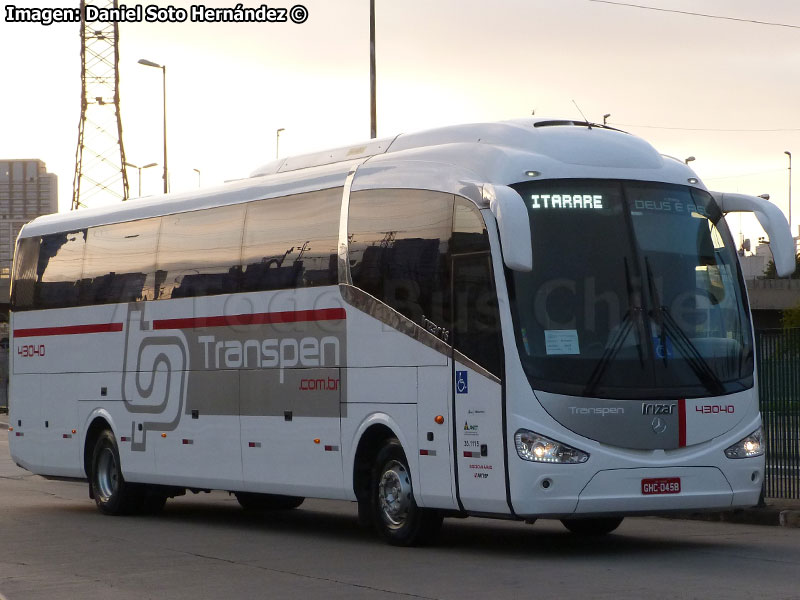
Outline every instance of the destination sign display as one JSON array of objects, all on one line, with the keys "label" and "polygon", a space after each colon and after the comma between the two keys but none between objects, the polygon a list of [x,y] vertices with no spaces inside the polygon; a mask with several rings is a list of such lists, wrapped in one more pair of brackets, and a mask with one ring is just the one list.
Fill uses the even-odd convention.
[{"label": "destination sign display", "polygon": [[532,209],[604,209],[604,198],[602,194],[534,194],[530,196]]}]

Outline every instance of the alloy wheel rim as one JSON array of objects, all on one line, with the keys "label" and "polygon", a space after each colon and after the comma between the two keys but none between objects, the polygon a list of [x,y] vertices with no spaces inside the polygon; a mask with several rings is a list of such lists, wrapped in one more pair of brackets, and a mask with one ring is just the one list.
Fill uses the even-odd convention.
[{"label": "alloy wheel rim", "polygon": [[97,486],[100,493],[101,501],[106,502],[116,492],[118,485],[118,471],[116,467],[116,460],[110,448],[104,448],[98,457],[97,470]]},{"label": "alloy wheel rim", "polygon": [[397,461],[391,461],[385,468],[378,487],[378,498],[381,515],[384,521],[390,528],[395,529],[401,528],[406,522],[411,504],[412,490],[410,477],[406,468],[403,464]]}]

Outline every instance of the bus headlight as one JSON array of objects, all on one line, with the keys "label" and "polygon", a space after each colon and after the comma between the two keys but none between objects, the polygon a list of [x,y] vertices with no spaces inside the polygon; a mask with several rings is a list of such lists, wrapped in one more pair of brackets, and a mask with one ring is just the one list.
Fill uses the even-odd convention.
[{"label": "bus headlight", "polygon": [[515,443],[518,454],[522,459],[537,462],[567,464],[585,463],[589,458],[589,454],[531,431],[527,430],[518,430],[515,435]]},{"label": "bus headlight", "polygon": [[765,451],[763,437],[763,431],[760,426],[759,428],[743,439],[728,448],[724,451],[726,456],[730,459],[750,458],[763,455]]}]

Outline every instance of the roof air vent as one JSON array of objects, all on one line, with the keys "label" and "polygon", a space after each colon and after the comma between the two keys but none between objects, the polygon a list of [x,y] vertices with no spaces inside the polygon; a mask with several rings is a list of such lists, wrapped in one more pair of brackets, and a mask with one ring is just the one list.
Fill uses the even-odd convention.
[{"label": "roof air vent", "polygon": [[585,127],[589,125],[588,123],[584,122],[577,122],[570,120],[549,120],[547,121],[541,121],[534,123],[534,127],[542,127],[565,126],[578,126]]}]

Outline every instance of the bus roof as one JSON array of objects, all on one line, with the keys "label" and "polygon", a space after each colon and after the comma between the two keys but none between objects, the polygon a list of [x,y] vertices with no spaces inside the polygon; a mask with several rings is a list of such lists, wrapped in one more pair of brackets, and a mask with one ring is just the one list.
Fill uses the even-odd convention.
[{"label": "bus roof", "polygon": [[351,170],[358,168],[351,187],[352,191],[381,188],[413,188],[446,191],[462,195],[482,206],[482,188],[484,184],[506,185],[532,179],[605,178],[657,181],[703,187],[692,170],[681,161],[660,155],[650,144],[640,138],[612,128],[579,121],[529,118],[511,121],[450,126],[277,160],[260,167],[247,178],[206,189],[133,200],[126,203],[40,217],[25,226],[19,236],[27,237],[170,214],[342,186]]}]

